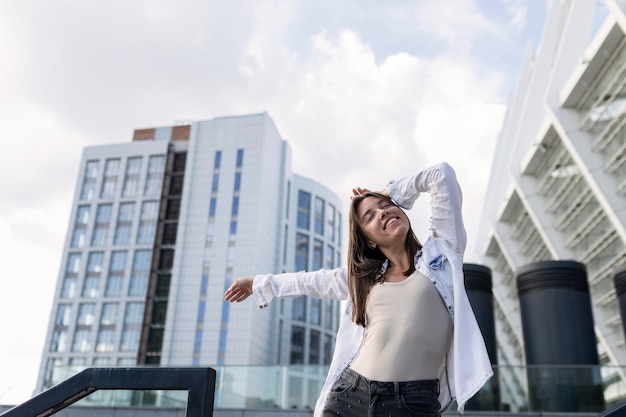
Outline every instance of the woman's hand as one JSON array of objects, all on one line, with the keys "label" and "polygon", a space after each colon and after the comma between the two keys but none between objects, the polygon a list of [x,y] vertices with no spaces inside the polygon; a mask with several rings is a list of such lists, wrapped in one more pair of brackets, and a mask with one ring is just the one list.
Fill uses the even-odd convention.
[{"label": "woman's hand", "polygon": [[[371,190],[366,188],[357,187],[352,189],[353,194],[350,198],[364,194],[368,192],[371,192]],[[380,194],[384,195],[388,197],[389,196],[386,189],[382,189],[384,190],[376,191]]]},{"label": "woman's hand", "polygon": [[244,277],[236,280],[228,289],[225,293],[224,297],[225,301],[236,302],[240,302],[244,300],[249,297],[252,293],[253,277]]}]

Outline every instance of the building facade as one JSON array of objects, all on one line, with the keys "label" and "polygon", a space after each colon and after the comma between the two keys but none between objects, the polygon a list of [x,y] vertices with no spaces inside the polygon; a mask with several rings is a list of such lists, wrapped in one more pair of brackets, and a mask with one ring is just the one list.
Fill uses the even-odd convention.
[{"label": "building facade", "polygon": [[290,147],[280,136],[270,116],[263,114],[225,117],[174,126],[136,130],[131,143],[84,148],[51,316],[37,384],[37,393],[51,385],[54,369],[63,366],[109,366],[152,365],[183,366],[329,364],[339,317],[339,302],[301,298],[276,301],[261,312],[252,301],[234,304],[223,302],[223,294],[235,278],[260,273],[274,273],[337,267],[341,262],[342,207],[339,198],[324,185],[292,173]]},{"label": "building facade", "polygon": [[[525,365],[523,338],[515,272],[522,266],[543,260],[573,260],[586,264],[600,363],[604,365],[625,365],[626,359],[622,322],[613,282],[613,271],[626,261],[626,2],[619,0],[601,2],[582,0],[552,1],[541,40],[536,51],[528,51],[515,94],[510,102],[496,149],[476,247],[479,261],[492,269],[494,301],[497,325],[499,365]],[[511,372],[501,373],[502,400],[514,406],[522,403],[525,379],[521,369],[519,373]],[[623,369],[603,370],[606,396],[617,395],[626,380]]]}]

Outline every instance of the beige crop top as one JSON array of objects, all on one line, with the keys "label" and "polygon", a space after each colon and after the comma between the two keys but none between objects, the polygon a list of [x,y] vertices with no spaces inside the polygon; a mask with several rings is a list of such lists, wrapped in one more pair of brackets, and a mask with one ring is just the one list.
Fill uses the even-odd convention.
[{"label": "beige crop top", "polygon": [[383,381],[407,381],[437,378],[450,344],[453,332],[452,321],[439,293],[431,282],[422,274],[417,271],[403,281],[391,283],[387,282],[374,285],[369,293],[366,309],[367,326],[365,330],[363,342],[356,357],[350,365],[352,369],[370,380]]}]

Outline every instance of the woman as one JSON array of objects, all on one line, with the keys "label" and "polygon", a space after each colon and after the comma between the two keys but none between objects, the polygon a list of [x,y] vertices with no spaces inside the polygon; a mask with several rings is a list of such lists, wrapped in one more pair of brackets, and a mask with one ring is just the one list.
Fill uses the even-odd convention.
[{"label": "woman", "polygon": [[[315,416],[402,416],[419,415],[439,416],[456,399],[459,412],[463,412],[464,405],[493,374],[482,336],[465,292],[462,267],[466,238],[461,212],[462,194],[453,169],[444,162],[418,173],[389,183],[384,191],[376,193],[360,188],[354,189],[350,213],[350,236],[347,268],[240,278],[226,291],[226,301],[242,301],[252,294],[261,309],[275,297],[291,297],[302,295],[347,301],[347,308],[341,320],[330,370],[315,409]],[[430,235],[422,247],[412,231],[408,218],[401,208],[410,209],[422,191],[430,193],[431,199]]]}]

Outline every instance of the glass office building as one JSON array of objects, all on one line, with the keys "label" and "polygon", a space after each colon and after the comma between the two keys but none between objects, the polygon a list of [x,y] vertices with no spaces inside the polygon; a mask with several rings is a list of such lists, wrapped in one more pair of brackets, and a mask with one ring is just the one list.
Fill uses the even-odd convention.
[{"label": "glass office building", "polygon": [[[581,0],[551,2],[541,41],[536,50],[527,53],[515,94],[510,102],[496,149],[476,247],[479,261],[492,269],[494,302],[497,323],[498,361],[499,365],[525,365],[525,358],[516,273],[521,266],[544,260],[575,260],[586,265],[592,303],[598,352],[601,365],[625,365],[626,359],[622,322],[613,282],[613,271],[626,261],[626,3],[619,1],[600,2]],[[519,374],[510,371],[501,383],[503,401],[512,404],[520,403],[526,383],[521,369]],[[623,385],[626,378],[622,368],[604,372],[605,394],[611,400],[611,385]]]},{"label": "glass office building", "polygon": [[[223,293],[235,278],[260,273],[274,273],[335,267],[341,264],[342,202],[326,186],[292,173],[289,143],[282,139],[268,113],[222,118],[165,127],[135,130],[131,143],[84,148],[70,219],[37,386],[38,392],[50,386],[53,370],[59,366],[116,366],[147,365],[180,366],[330,364],[339,314],[339,303],[303,297],[275,302],[260,312],[253,301],[233,305],[223,302]],[[319,375],[310,382],[306,375],[296,375],[292,383],[301,390],[319,389]]]}]

